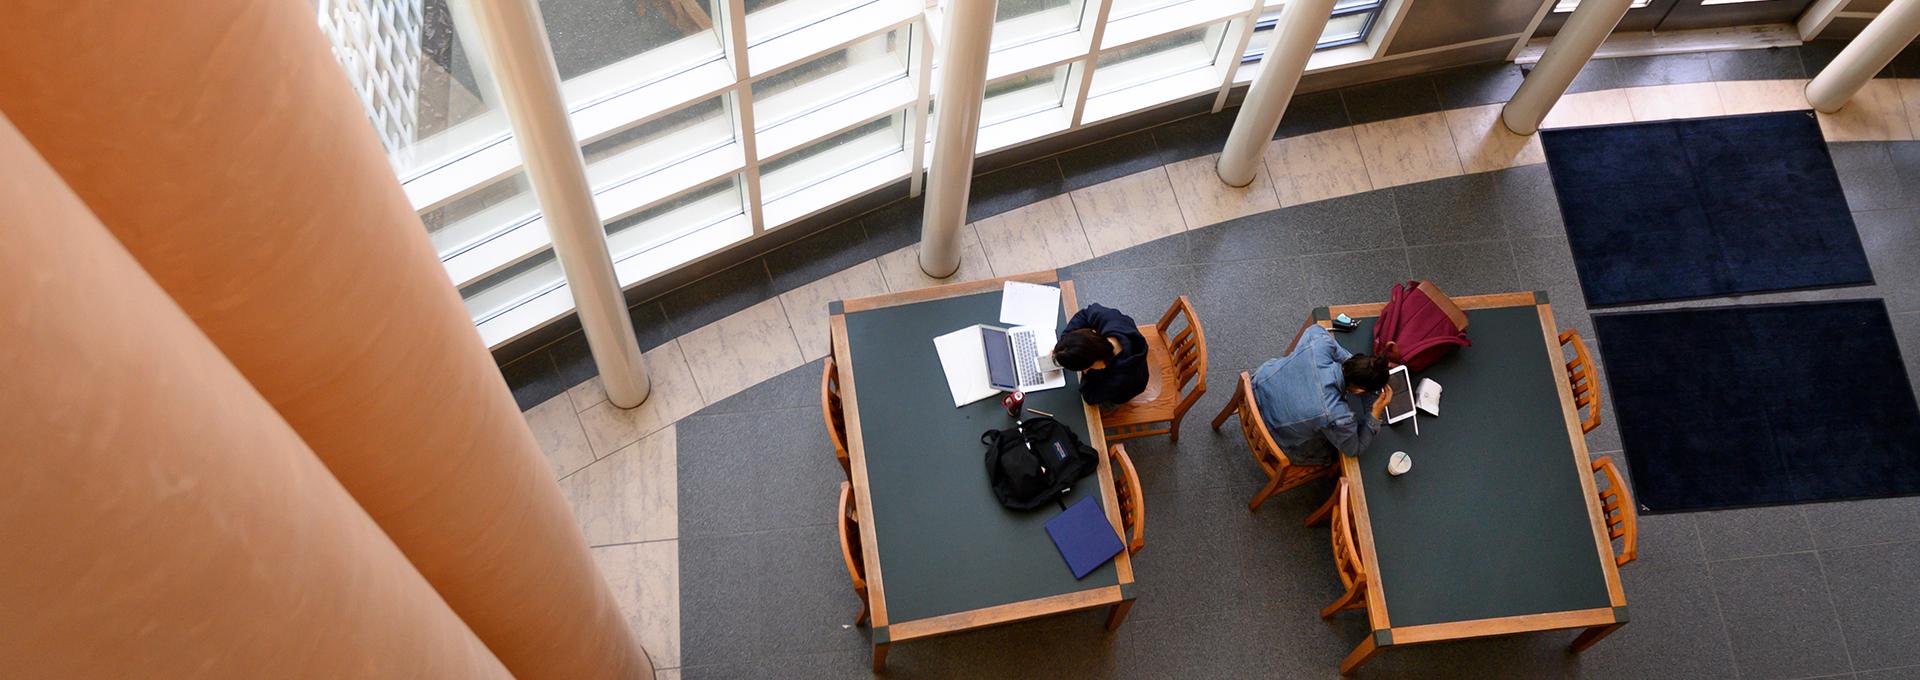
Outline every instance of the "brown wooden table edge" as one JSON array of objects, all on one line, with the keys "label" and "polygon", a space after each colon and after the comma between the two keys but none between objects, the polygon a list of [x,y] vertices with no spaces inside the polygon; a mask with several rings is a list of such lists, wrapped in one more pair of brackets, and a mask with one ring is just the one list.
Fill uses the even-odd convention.
[{"label": "brown wooden table edge", "polygon": [[[1114,478],[1108,456],[1102,416],[1097,407],[1086,403],[1082,400],[1083,411],[1089,437],[1093,440],[1090,444],[1098,454],[1097,475],[1103,507],[1110,523],[1118,531],[1123,525],[1114,490]],[[1134,581],[1129,553],[1123,549],[1114,559],[1119,585],[1130,584]],[[1062,279],[1057,282],[1061,289],[1063,309],[1078,311],[1077,295],[1073,280]]]},{"label": "brown wooden table edge", "polygon": [[1596,545],[1596,551],[1607,586],[1611,605],[1620,608],[1627,604],[1613,550],[1611,537],[1606,526],[1604,511],[1600,504],[1585,435],[1581,428],[1577,406],[1574,402],[1559,336],[1550,303],[1542,302],[1536,306],[1547,348],[1550,367],[1558,382],[1556,392],[1562,407],[1564,425],[1568,431],[1575,465],[1583,492]]},{"label": "brown wooden table edge", "polygon": [[1061,281],[1058,270],[1044,270],[1008,276],[933,286],[908,291],[842,300],[844,313],[853,313],[987,292],[1001,288],[1008,280],[1040,284],[1053,284]]},{"label": "brown wooden table edge", "polygon": [[1084,590],[897,623],[887,627],[886,642],[897,642],[930,637],[1105,606],[1116,605],[1133,599],[1127,589],[1118,584]]},{"label": "brown wooden table edge", "polygon": [[1558,612],[1553,612],[1400,627],[1388,629],[1389,638],[1383,645],[1398,646],[1440,641],[1455,640],[1518,633],[1576,629],[1622,623],[1619,608],[1608,607]]},{"label": "brown wooden table edge", "polygon": [[888,625],[883,576],[878,552],[874,521],[871,511],[870,485],[865,457],[863,436],[861,432],[857,396],[845,318],[843,314],[832,314],[829,320],[832,352],[839,377],[839,386],[851,467],[851,480],[855,495],[868,595],[871,625],[878,630]]}]

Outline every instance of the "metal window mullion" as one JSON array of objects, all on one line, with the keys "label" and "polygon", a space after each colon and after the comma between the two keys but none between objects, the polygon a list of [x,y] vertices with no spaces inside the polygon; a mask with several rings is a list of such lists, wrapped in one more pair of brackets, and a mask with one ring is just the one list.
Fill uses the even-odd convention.
[{"label": "metal window mullion", "polygon": [[922,193],[924,186],[930,116],[933,49],[927,17],[924,10],[912,26],[909,48],[915,52],[910,55],[910,63],[918,64],[912,74],[917,80],[917,94],[912,114],[907,118],[904,145],[910,146],[909,197],[917,197]]},{"label": "metal window mullion", "polygon": [[1243,16],[1241,34],[1237,42],[1237,46],[1228,57],[1230,62],[1224,70],[1222,82],[1217,91],[1215,100],[1210,109],[1213,114],[1222,111],[1235,82],[1237,71],[1245,62],[1245,54],[1263,10],[1264,0],[1252,0],[1250,10]]},{"label": "metal window mullion", "polygon": [[765,231],[765,221],[761,198],[760,163],[755,132],[751,75],[744,0],[724,0],[726,24],[723,45],[735,73],[735,83],[733,87],[733,121],[743,156],[741,191],[753,234],[757,236]]},{"label": "metal window mullion", "polygon": [[1087,2],[1097,2],[1093,24],[1089,34],[1089,45],[1082,66],[1075,99],[1070,118],[1069,129],[1078,128],[1082,123],[1092,81],[1097,64],[1111,7],[1112,0],[1087,0]]}]

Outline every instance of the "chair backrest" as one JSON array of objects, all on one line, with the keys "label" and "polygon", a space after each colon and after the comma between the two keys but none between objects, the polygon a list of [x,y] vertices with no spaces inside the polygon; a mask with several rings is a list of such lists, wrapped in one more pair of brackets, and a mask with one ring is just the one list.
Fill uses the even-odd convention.
[{"label": "chair backrest", "polygon": [[1292,465],[1284,452],[1273,439],[1259,410],[1251,384],[1251,372],[1243,371],[1239,375],[1238,418],[1250,450],[1256,459],[1263,465],[1278,470]]},{"label": "chair backrest", "polygon": [[1591,468],[1605,478],[1606,486],[1597,492],[1611,540],[1622,540],[1621,549],[1616,555],[1616,566],[1625,565],[1637,557],[1637,513],[1632,501],[1630,493],[1610,456],[1600,456],[1593,461]]},{"label": "chair backrest", "polygon": [[836,458],[849,478],[851,478],[850,461],[846,439],[844,414],[838,388],[837,370],[834,358],[830,355],[825,358],[821,387],[821,405],[826,428],[835,450]]},{"label": "chair backrest", "polygon": [[1130,554],[1136,553],[1144,547],[1144,498],[1139,477],[1133,464],[1122,444],[1114,444],[1108,449],[1114,480],[1115,491],[1123,526],[1123,533],[1127,534],[1127,548]]},{"label": "chair backrest", "polygon": [[852,489],[850,483],[842,481],[840,485],[840,495],[837,522],[840,544],[844,560],[854,591],[864,593],[866,589],[864,578],[864,568],[857,515],[854,505]]},{"label": "chair backrest", "polygon": [[1559,339],[1562,346],[1571,345],[1575,355],[1567,364],[1568,380],[1577,408],[1587,409],[1587,414],[1582,422],[1583,432],[1590,432],[1599,426],[1601,405],[1596,370],[1584,341],[1576,330],[1569,329],[1561,334]]},{"label": "chair backrest", "polygon": [[1331,530],[1331,546],[1336,566],[1343,581],[1349,585],[1366,582],[1367,569],[1360,555],[1349,483],[1342,477],[1337,484],[1334,508],[1330,518]]},{"label": "chair backrest", "polygon": [[1156,325],[1168,348],[1171,359],[1177,370],[1178,382],[1177,387],[1184,395],[1176,410],[1183,413],[1205,393],[1208,370],[1207,348],[1204,330],[1193,309],[1193,305],[1187,296],[1181,294],[1172,304]]}]

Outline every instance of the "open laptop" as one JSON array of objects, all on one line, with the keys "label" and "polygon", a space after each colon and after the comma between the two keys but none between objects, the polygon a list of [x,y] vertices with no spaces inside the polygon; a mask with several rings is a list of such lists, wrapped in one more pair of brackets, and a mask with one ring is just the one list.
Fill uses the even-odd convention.
[{"label": "open laptop", "polygon": [[934,338],[934,344],[956,407],[991,397],[1005,391],[1035,392],[1065,386],[1065,372],[1052,362],[1050,354],[1056,341],[1053,329],[1021,326],[1007,327],[973,325]]},{"label": "open laptop", "polygon": [[1023,326],[1004,328],[984,325],[975,326],[979,331],[986,361],[989,383],[992,387],[1004,391],[1030,391],[1047,388],[1051,372],[1058,377],[1059,367],[1051,360],[1051,351],[1056,340],[1049,331]]}]

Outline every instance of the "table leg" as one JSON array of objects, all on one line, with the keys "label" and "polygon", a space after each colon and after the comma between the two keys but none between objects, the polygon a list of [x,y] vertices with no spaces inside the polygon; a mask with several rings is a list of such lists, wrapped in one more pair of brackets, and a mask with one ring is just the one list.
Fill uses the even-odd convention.
[{"label": "table leg", "polygon": [[1611,633],[1625,625],[1623,622],[1591,627],[1584,630],[1572,643],[1571,652],[1576,653],[1584,651]]},{"label": "table leg", "polygon": [[1341,662],[1340,671],[1341,675],[1350,675],[1379,652],[1380,648],[1376,645],[1374,637],[1370,632],[1363,642]]},{"label": "table leg", "polygon": [[891,643],[875,643],[872,654],[872,662],[873,672],[877,673],[881,673],[885,672],[886,657]]},{"label": "table leg", "polygon": [[1117,630],[1124,621],[1130,611],[1130,609],[1134,602],[1133,600],[1124,600],[1110,606],[1110,611],[1106,629],[1109,631]]}]

